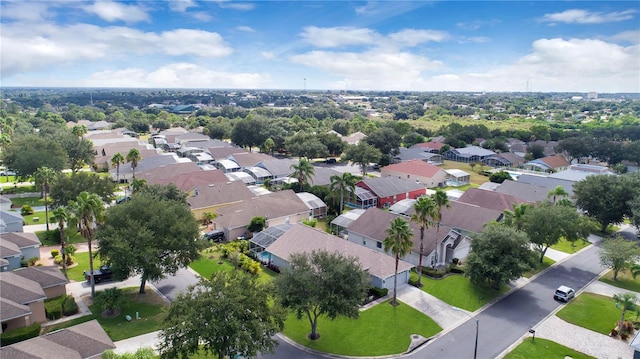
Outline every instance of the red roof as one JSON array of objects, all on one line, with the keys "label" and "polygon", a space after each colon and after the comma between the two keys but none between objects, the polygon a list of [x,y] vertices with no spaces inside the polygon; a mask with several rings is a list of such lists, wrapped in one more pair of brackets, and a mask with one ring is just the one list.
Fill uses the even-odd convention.
[{"label": "red roof", "polygon": [[563,156],[559,155],[555,155],[551,156],[545,157],[538,159],[548,165],[551,168],[557,168],[566,167],[570,165],[570,164]]},{"label": "red roof", "polygon": [[438,172],[443,170],[441,168],[430,164],[422,160],[411,160],[383,167],[381,171],[387,170],[390,171],[410,174],[423,177],[431,178],[435,176]]}]

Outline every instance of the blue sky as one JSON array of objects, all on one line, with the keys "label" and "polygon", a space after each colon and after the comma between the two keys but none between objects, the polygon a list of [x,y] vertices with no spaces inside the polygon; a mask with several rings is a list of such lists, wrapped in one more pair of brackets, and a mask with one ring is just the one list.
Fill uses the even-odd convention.
[{"label": "blue sky", "polygon": [[640,92],[640,3],[636,1],[457,1],[205,1],[189,0],[99,1],[57,0],[53,1],[3,0],[0,4],[1,86],[197,88],[460,91]]}]

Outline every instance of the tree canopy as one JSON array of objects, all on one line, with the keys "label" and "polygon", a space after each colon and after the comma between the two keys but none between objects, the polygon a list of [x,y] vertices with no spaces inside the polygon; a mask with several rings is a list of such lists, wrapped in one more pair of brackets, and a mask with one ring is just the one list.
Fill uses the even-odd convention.
[{"label": "tree canopy", "polygon": [[607,238],[603,240],[599,254],[601,264],[613,270],[613,280],[617,280],[618,273],[628,268],[638,260],[640,256],[640,249],[635,241],[629,241],[619,236],[612,238]]},{"label": "tree canopy", "polygon": [[88,172],[77,172],[70,175],[63,174],[59,174],[52,183],[49,194],[55,206],[66,205],[70,200],[74,200],[80,193],[84,191],[98,195],[105,203],[111,202],[114,198],[114,191],[116,187],[112,180],[107,177],[101,177],[95,174]]},{"label": "tree canopy", "polygon": [[164,322],[165,328],[161,331],[159,349],[161,358],[186,358],[200,351],[213,354],[220,359],[231,358],[238,354],[242,357],[255,357],[260,353],[269,353],[274,351],[278,343],[273,337],[283,328],[285,313],[277,305],[273,305],[273,292],[269,286],[258,282],[256,277],[239,270],[229,272],[214,272],[210,280],[203,279],[197,284],[180,293],[171,305]]},{"label": "tree canopy", "polygon": [[66,168],[68,161],[68,157],[63,147],[58,143],[36,135],[20,136],[13,140],[6,150],[3,161],[6,166],[16,171],[17,175],[24,178],[32,176],[39,167],[48,167],[56,171],[60,171]]},{"label": "tree canopy", "polygon": [[357,258],[353,257],[346,257],[338,253],[330,253],[326,251],[314,251],[310,253],[293,253],[289,259],[290,268],[282,272],[275,280],[275,286],[283,306],[296,312],[298,319],[305,317],[309,319],[311,328],[310,339],[317,339],[321,336],[317,332],[317,324],[319,316],[325,316],[329,319],[334,319],[340,316],[352,318],[359,318],[359,306],[364,298],[369,280],[369,276],[362,268]]},{"label": "tree canopy", "polygon": [[499,289],[505,284],[520,277],[533,267],[534,255],[530,248],[530,243],[527,235],[510,227],[494,223],[486,225],[481,234],[475,236],[471,244],[471,252],[465,260],[467,269],[466,274],[474,284],[491,283],[495,289]]},{"label": "tree canopy", "polygon": [[367,167],[370,163],[377,163],[382,158],[382,153],[378,149],[371,145],[365,142],[360,142],[356,145],[348,145],[345,151],[342,156],[342,160],[351,162],[360,166],[362,171],[363,176],[366,175]]},{"label": "tree canopy", "polygon": [[178,269],[187,265],[198,257],[198,249],[196,241],[199,233],[199,227],[188,206],[182,201],[154,195],[144,191],[135,194],[130,201],[108,208],[105,221],[96,235],[100,245],[99,254],[103,261],[111,263],[114,269],[114,275],[119,278],[125,278],[133,274],[141,274],[140,293],[144,293],[146,280],[159,280],[168,274],[174,274]]},{"label": "tree canopy", "polygon": [[397,305],[397,276],[399,260],[411,252],[413,245],[412,239],[413,233],[407,221],[400,217],[397,217],[390,222],[390,226],[385,231],[386,237],[383,242],[383,246],[384,250],[390,252],[394,255],[395,261],[394,291],[393,298],[391,302],[392,305]]}]

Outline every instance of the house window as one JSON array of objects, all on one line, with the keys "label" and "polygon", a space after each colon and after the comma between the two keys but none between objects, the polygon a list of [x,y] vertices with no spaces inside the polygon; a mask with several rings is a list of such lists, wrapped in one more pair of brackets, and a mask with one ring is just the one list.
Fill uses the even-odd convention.
[{"label": "house window", "polygon": [[362,242],[364,246],[365,244],[366,246],[366,241],[364,238]]},{"label": "house window", "polygon": [[378,249],[382,248],[382,243],[381,242],[377,242],[376,244],[377,248],[380,248]]},{"label": "house window", "polygon": [[408,173],[407,178],[410,178],[410,175]]}]

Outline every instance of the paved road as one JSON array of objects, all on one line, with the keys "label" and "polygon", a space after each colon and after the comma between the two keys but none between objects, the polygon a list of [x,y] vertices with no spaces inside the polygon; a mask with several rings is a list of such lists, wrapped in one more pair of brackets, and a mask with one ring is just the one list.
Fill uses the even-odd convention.
[{"label": "paved road", "polygon": [[152,283],[156,288],[159,292],[166,296],[169,300],[173,301],[181,291],[182,293],[188,286],[194,284],[198,282],[198,277],[189,270],[184,268],[179,269],[175,276],[170,276],[157,282]]},{"label": "paved road", "polygon": [[[543,274],[520,289],[505,297],[476,316],[480,323],[479,330],[478,358],[495,358],[548,315],[561,304],[553,300],[552,295],[554,290],[560,285],[564,284],[580,290],[596,277],[605,269],[599,263],[597,245],[593,245]],[[445,334],[409,357],[414,358],[473,358],[475,331],[475,323],[472,319]]]}]

